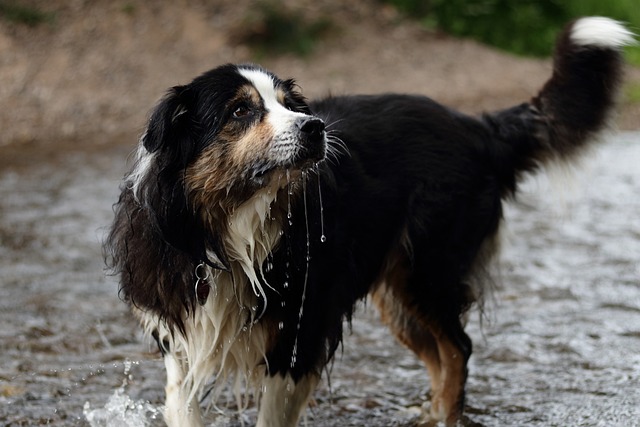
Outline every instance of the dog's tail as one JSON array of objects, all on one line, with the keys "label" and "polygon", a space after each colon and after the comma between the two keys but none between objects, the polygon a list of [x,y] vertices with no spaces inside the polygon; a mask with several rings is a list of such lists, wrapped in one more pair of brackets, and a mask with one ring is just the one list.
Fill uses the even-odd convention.
[{"label": "dog's tail", "polygon": [[503,179],[506,193],[514,193],[518,179],[523,172],[532,171],[554,160],[568,161],[591,144],[609,126],[619,95],[624,67],[621,50],[624,46],[634,43],[633,34],[617,21],[602,17],[586,17],[568,24],[557,40],[554,57],[553,73],[538,95],[529,102],[512,108],[484,116],[485,123],[489,125],[494,136],[500,142],[494,147],[493,160],[497,171]]}]

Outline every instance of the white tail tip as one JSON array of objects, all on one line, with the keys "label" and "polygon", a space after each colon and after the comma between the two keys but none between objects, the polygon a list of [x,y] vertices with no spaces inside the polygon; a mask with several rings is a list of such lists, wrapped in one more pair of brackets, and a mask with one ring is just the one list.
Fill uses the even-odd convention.
[{"label": "white tail tip", "polygon": [[593,46],[603,48],[618,49],[627,45],[635,44],[634,34],[630,31],[621,23],[615,20],[604,17],[586,17],[580,19],[575,22],[571,30],[571,37],[572,41],[579,45],[586,46]]}]

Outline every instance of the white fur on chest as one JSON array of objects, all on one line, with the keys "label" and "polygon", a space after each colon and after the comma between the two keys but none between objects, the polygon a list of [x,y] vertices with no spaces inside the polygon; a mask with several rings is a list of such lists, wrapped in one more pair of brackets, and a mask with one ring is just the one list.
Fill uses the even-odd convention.
[{"label": "white fur on chest", "polygon": [[271,206],[278,192],[265,189],[235,210],[229,217],[225,246],[231,267],[230,273],[206,267],[206,273],[198,272],[201,277],[207,276],[210,292],[204,305],[197,305],[194,313],[184,313],[185,334],[168,330],[167,325],[156,316],[148,313],[139,313],[147,333],[158,329],[161,339],[168,340],[171,355],[175,360],[183,374],[181,386],[187,402],[199,398],[205,385],[214,377],[215,381],[212,399],[216,399],[226,383],[232,382],[237,399],[242,400],[242,386],[247,385],[245,394],[258,390],[265,374],[265,360],[268,337],[266,329],[259,321],[268,302],[263,287],[258,278],[263,263],[280,238],[280,228],[278,221],[272,220],[270,213]]}]

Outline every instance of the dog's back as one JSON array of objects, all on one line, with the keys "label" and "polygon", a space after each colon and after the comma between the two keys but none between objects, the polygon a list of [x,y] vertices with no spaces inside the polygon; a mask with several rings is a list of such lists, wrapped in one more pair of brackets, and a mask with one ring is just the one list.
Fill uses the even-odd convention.
[{"label": "dog's back", "polygon": [[[329,233],[338,243],[351,242],[347,248],[329,244],[324,268],[346,278],[357,288],[371,290],[384,319],[402,342],[412,349],[426,364],[432,380],[431,416],[453,425],[462,413],[467,360],[471,353],[471,341],[464,332],[461,319],[471,304],[481,299],[484,291],[480,273],[497,248],[496,237],[502,217],[502,200],[515,195],[521,176],[552,162],[571,162],[600,137],[610,124],[622,81],[623,63],[620,48],[633,40],[631,34],[615,22],[604,18],[585,18],[570,24],[560,36],[555,51],[553,76],[530,102],[476,118],[453,111],[425,97],[410,95],[388,95],[331,97],[311,104],[312,111],[329,123],[328,132],[347,147],[349,154],[333,164],[327,163],[324,176],[335,176],[323,191],[326,200],[338,206],[335,219],[330,208],[325,219],[326,227],[345,231]],[[330,277],[324,277],[324,283],[336,282]]]}]

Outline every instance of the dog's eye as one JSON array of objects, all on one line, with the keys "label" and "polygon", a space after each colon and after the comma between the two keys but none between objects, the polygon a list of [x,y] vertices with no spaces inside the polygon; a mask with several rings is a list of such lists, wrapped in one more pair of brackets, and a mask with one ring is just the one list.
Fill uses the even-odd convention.
[{"label": "dog's eye", "polygon": [[241,118],[245,118],[251,114],[251,110],[248,106],[243,104],[236,107],[233,113],[233,117],[237,119]]}]

